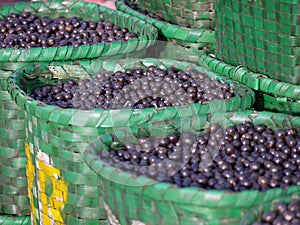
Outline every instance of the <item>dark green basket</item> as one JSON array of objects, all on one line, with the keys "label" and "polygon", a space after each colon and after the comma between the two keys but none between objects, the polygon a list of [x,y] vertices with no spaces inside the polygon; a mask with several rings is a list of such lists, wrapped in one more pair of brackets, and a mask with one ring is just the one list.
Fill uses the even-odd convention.
[{"label": "dark green basket", "polygon": [[[143,68],[153,65],[163,68],[175,67],[182,70],[195,69],[206,74],[213,79],[217,79],[231,84],[230,79],[224,79],[216,74],[190,63],[171,60],[143,59],[112,60],[104,61],[98,60],[74,62],[74,66],[59,62],[54,62],[48,65],[32,65],[19,70],[12,74],[8,81],[8,88],[11,95],[19,107],[25,111],[25,125],[27,134],[26,151],[28,159],[27,172],[30,202],[35,223],[39,224],[43,220],[54,221],[58,224],[68,223],[83,224],[90,220],[96,224],[107,224],[106,217],[98,183],[98,176],[84,163],[79,151],[100,135],[111,132],[116,128],[143,124],[149,122],[166,121],[201,114],[218,111],[234,111],[240,109],[250,108],[254,102],[254,93],[242,85],[234,84],[234,89],[236,96],[225,101],[218,100],[207,104],[194,104],[182,107],[152,108],[140,110],[127,109],[115,110],[106,110],[98,109],[90,111],[85,111],[73,109],[62,109],[58,107],[46,105],[41,102],[32,100],[21,88],[32,88],[36,85],[48,83],[54,78],[73,78],[94,76],[99,70],[114,71],[137,67]],[[57,195],[62,201],[58,206],[49,204]],[[44,210],[50,208],[56,216],[56,213],[61,215],[54,218]],[[37,186],[44,187],[38,190]]]},{"label": "dark green basket", "polygon": [[146,21],[154,26],[158,30],[159,34],[168,39],[172,39],[172,41],[183,46],[191,46],[191,44],[197,44],[197,48],[204,48],[211,47],[215,42],[215,36],[214,32],[212,28],[188,28],[176,25],[170,23],[157,20],[144,15],[132,9],[122,2],[117,0],[116,2],[117,9],[128,14],[139,18]]},{"label": "dark green basket", "polygon": [[242,66],[234,66],[221,61],[215,58],[215,56],[210,54],[207,52],[201,52],[199,58],[199,64],[204,67],[209,69],[226,77],[228,77],[241,83],[257,91],[257,95],[258,99],[256,100],[258,107],[273,111],[282,112],[300,115],[300,85],[295,85],[269,78],[262,74],[255,73]]},{"label": "dark green basket", "polygon": [[17,217],[6,215],[0,215],[0,225],[31,225],[30,216],[23,216]]},{"label": "dark green basket", "polygon": [[171,0],[167,1],[161,0],[152,0],[148,1],[144,0],[136,0],[135,2],[140,9],[150,11],[148,12],[154,13],[160,15],[164,19],[180,26],[188,25],[193,28],[201,28],[210,29],[210,30],[214,28],[214,23],[213,19],[215,0],[201,0],[197,1],[193,0]]},{"label": "dark green basket", "polygon": [[265,0],[261,1],[249,0],[217,0],[215,8],[216,30],[216,40],[217,38],[216,54],[217,58],[232,65],[241,65],[245,66],[254,72],[265,74],[274,79],[295,84],[300,84],[300,53],[299,49],[300,43],[300,22],[299,18],[300,14],[300,0],[287,1],[277,0]]},{"label": "dark green basket", "polygon": [[102,19],[113,23],[121,27],[126,27],[131,31],[137,34],[138,38],[123,42],[115,42],[108,44],[101,43],[97,44],[75,47],[71,46],[42,48],[20,49],[9,48],[7,49],[0,49],[0,62],[34,62],[41,61],[48,62],[66,60],[86,59],[95,58],[102,56],[110,56],[117,55],[121,53],[129,53],[142,50],[153,44],[157,38],[157,30],[152,26],[137,18],[124,13],[95,4],[77,1],[69,1],[67,2],[53,0],[45,2],[34,2],[30,3],[20,2],[14,5],[5,5],[0,7],[0,18],[5,17],[11,13],[19,13],[23,11],[34,13],[40,16],[47,16],[54,18],[61,16],[70,17],[76,16],[85,20],[89,20],[96,21]]},{"label": "dark green basket", "polygon": [[288,204],[293,199],[300,199],[300,192],[289,195],[286,195],[278,198],[275,200],[267,202],[262,203],[261,205],[245,215],[245,216],[242,220],[241,225],[252,225],[255,221],[259,221],[261,220],[264,213],[272,210],[275,203],[278,202],[284,202]]},{"label": "dark green basket", "polygon": [[[154,225],[160,224],[169,225],[217,225],[221,224],[225,225],[238,225],[245,213],[257,206],[262,202],[274,199],[286,194],[300,191],[300,186],[292,186],[285,190],[280,188],[270,189],[265,192],[254,190],[240,192],[236,192],[212,190],[207,191],[197,188],[179,188],[174,185],[155,181],[149,178],[141,176],[137,176],[113,167],[102,161],[99,157],[100,151],[107,150],[111,144],[116,147],[120,141],[125,140],[129,142],[140,135],[144,136],[144,130],[138,129],[123,129],[115,132],[109,135],[102,136],[96,140],[87,148],[83,150],[82,155],[87,164],[98,174],[101,180],[100,184],[103,190],[103,197],[105,202],[105,206],[111,221],[115,220],[122,224],[132,224],[138,220],[141,224]],[[206,128],[213,122],[212,117],[219,121],[223,122],[228,126],[235,124],[239,124],[245,121],[251,121],[255,124],[265,124],[271,127],[278,128],[300,128],[300,118],[285,115],[266,112],[241,111],[236,113],[205,115],[185,120],[184,127],[175,127],[178,129],[191,132]],[[166,133],[154,127],[150,130],[152,137],[164,135]],[[172,129],[167,128],[169,133]]]}]

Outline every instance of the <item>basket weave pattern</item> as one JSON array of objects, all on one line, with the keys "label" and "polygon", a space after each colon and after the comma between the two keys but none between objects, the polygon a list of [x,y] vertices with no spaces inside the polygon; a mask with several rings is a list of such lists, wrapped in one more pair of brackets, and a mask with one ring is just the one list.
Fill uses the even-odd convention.
[{"label": "basket weave pattern", "polygon": [[300,53],[299,48],[300,44],[299,40],[300,34],[300,22],[299,18],[300,14],[299,4],[299,0],[290,1],[272,0],[255,1],[253,0],[248,1],[232,0],[216,0],[216,37],[217,41],[216,54],[217,58],[225,62],[236,66],[241,65],[248,67],[251,71],[261,73],[267,75],[271,78],[295,84],[300,84]]},{"label": "basket weave pattern", "polygon": [[24,150],[25,129],[24,120],[24,114],[12,99],[10,95],[7,91],[7,86],[6,81],[10,73],[5,71],[1,71],[0,84],[0,157],[0,199],[0,214],[28,215],[30,214],[29,201],[27,195],[26,161],[26,156]]},{"label": "basket weave pattern", "polygon": [[213,29],[213,23],[212,14],[214,10],[214,6],[215,2],[214,0],[202,0],[198,1],[190,0],[171,0],[167,1],[159,0],[160,1],[154,0],[147,1],[145,0],[137,0],[136,2],[139,8],[162,16],[165,20],[170,21],[180,26],[188,25],[192,28],[198,28]]},{"label": "basket weave pattern", "polygon": [[121,2],[117,1],[116,4],[118,10],[139,18],[148,22],[158,29],[159,34],[168,39],[175,41],[179,44],[185,46],[189,46],[190,44],[197,43],[199,47],[203,48],[205,47],[209,47],[210,45],[215,43],[215,35],[213,29],[199,28],[188,28],[177,25],[172,24],[154,19],[144,15],[132,9]]}]

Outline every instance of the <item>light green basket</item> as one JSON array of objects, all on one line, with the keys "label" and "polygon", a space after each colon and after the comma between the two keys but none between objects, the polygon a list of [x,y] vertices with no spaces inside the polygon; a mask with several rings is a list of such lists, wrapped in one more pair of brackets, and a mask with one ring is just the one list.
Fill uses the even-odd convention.
[{"label": "light green basket", "polygon": [[[212,79],[216,79],[231,84],[229,79],[224,79],[216,74],[190,63],[176,61],[172,60],[144,59],[109,60],[105,61],[100,59],[75,62],[71,65],[64,62],[56,62],[45,65],[32,65],[18,70],[9,77],[8,82],[9,92],[19,107],[25,111],[25,124],[27,137],[26,144],[26,152],[28,160],[27,171],[29,193],[32,215],[36,224],[46,221],[61,224],[86,224],[90,222],[94,224],[107,224],[97,173],[91,171],[83,161],[80,151],[100,135],[111,132],[116,128],[144,124],[149,122],[166,121],[200,114],[204,114],[214,111],[234,111],[240,108],[250,108],[254,102],[254,93],[243,85],[233,84],[235,97],[224,101],[218,100],[204,105],[196,104],[180,107],[153,108],[138,110],[129,109],[111,110],[96,109],[91,111],[85,111],[73,109],[62,109],[58,107],[46,105],[39,101],[32,100],[22,89],[23,87],[31,89],[38,85],[44,84],[62,78],[94,77],[100,70],[113,72],[137,67],[144,68],[153,65],[163,68],[175,67],[182,70],[195,69],[205,74]],[[52,201],[57,203],[52,205]],[[51,213],[47,213],[50,209]]]},{"label": "light green basket", "polygon": [[103,190],[103,196],[105,203],[105,207],[108,213],[110,220],[116,224],[120,224],[124,225],[131,224],[155,225],[159,224],[170,225],[238,225],[245,214],[250,210],[256,207],[263,202],[275,199],[286,194],[300,192],[300,186],[292,186],[287,189],[275,188],[263,192],[256,190],[237,192],[213,190],[204,190],[197,188],[180,188],[175,185],[167,183],[157,182],[147,177],[134,175],[111,166],[100,159],[99,155],[101,151],[105,151],[112,146],[116,146],[124,140],[128,143],[140,136],[145,136],[145,132],[151,133],[151,137],[159,137],[168,133],[175,132],[179,130],[199,133],[200,129],[205,130],[211,124],[214,118],[222,124],[228,126],[241,123],[247,121],[251,121],[255,124],[264,124],[270,127],[277,128],[300,128],[300,118],[268,112],[241,111],[227,114],[218,113],[187,119],[178,126],[173,127],[167,126],[165,132],[161,132],[161,126],[158,130],[156,125],[150,126],[150,130],[136,129],[135,128],[118,130],[111,134],[102,136],[92,142],[88,148],[83,149],[82,156],[89,166],[98,174],[101,181],[100,185]]}]

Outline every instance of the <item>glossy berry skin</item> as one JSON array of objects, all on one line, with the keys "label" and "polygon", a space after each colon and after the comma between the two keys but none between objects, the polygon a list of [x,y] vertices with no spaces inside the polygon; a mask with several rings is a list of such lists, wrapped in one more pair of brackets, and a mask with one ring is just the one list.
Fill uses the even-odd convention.
[{"label": "glossy berry skin", "polygon": [[84,45],[90,45],[100,43],[109,43],[117,41],[127,41],[134,38],[138,38],[136,34],[130,32],[125,28],[121,28],[111,23],[100,20],[96,22],[90,21],[84,21],[77,17],[68,18],[60,17],[54,19],[47,17],[38,17],[37,15],[26,12],[20,14],[12,13],[6,17],[0,20],[0,48],[24,48],[29,49],[35,47],[43,47],[41,48],[55,47],[72,46],[76,47]]},{"label": "glossy berry skin", "polygon": [[[123,155],[113,156],[119,151],[110,150],[113,160],[106,157],[103,158],[114,167],[114,160],[119,161],[123,165],[135,165],[134,171],[137,175],[141,175],[140,170],[141,166],[155,167],[156,171],[149,174],[145,168],[143,174],[157,180],[175,184],[180,187],[197,187],[205,189],[226,190],[233,191],[256,190],[265,191],[271,188],[287,188],[293,185],[300,185],[299,163],[295,160],[295,155],[300,155],[298,148],[300,145],[300,140],[298,132],[291,134],[295,142],[294,149],[285,154],[287,141],[279,137],[288,135],[289,130],[274,130],[262,125],[254,125],[247,121],[246,123],[239,125],[227,127],[225,130],[217,125],[212,125],[208,128],[209,132],[197,137],[189,133],[184,133],[176,138],[179,141],[173,142],[169,141],[176,134],[160,139],[160,141],[151,143],[147,142],[151,148],[141,145],[125,146],[121,151]],[[268,140],[273,139],[278,142],[283,142],[275,149],[268,145],[268,141],[261,142],[264,137]],[[275,207],[278,212],[282,212],[286,211],[287,206],[278,203]],[[295,212],[283,214],[283,217],[287,220],[293,220],[295,216]],[[274,214],[266,214],[264,219],[270,221],[274,219]],[[294,205],[289,208],[294,211],[299,210],[299,206]],[[284,158],[286,160],[276,161],[274,157]],[[128,158],[123,158],[124,152],[128,152]],[[133,161],[131,155],[135,156]]]},{"label": "glossy berry skin", "polygon": [[272,210],[264,213],[261,219],[261,221],[257,221],[252,225],[259,224],[272,225],[276,224],[280,225],[284,224],[289,225],[299,225],[300,223],[300,215],[299,211],[300,207],[300,199],[294,198],[296,199],[292,199],[289,203],[283,202],[276,202],[273,206]]},{"label": "glossy berry skin", "polygon": [[171,106],[181,106],[196,103],[206,103],[217,99],[224,100],[235,96],[233,89],[230,85],[214,80],[210,80],[203,74],[193,70],[179,71],[172,67],[166,70],[151,66],[146,69],[129,69],[122,71],[118,71],[113,74],[107,73],[98,73],[94,79],[82,79],[75,81],[69,80],[66,85],[59,82],[54,86],[42,88],[43,93],[41,96],[41,88],[38,88],[29,95],[34,99],[39,100],[51,105],[56,105],[65,108],[74,108],[84,110],[91,110],[95,108],[110,109],[114,109],[131,108],[135,109],[154,108],[159,108]]}]

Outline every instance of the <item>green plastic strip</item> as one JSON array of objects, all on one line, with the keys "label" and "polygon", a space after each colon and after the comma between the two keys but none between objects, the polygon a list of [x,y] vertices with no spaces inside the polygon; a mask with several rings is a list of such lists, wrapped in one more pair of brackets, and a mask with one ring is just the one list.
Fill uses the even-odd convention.
[{"label": "green plastic strip", "polygon": [[0,215],[0,224],[3,225],[31,225],[30,216],[24,216],[16,217],[8,215]]}]

